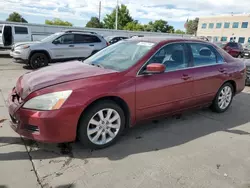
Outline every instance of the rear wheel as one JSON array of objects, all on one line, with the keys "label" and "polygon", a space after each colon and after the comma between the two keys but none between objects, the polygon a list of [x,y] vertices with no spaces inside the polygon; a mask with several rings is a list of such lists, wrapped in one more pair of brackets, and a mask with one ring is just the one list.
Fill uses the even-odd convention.
[{"label": "rear wheel", "polygon": [[85,113],[83,115],[80,121],[78,132],[78,137],[81,143],[91,148],[96,149],[100,149],[108,146],[116,142],[119,137],[124,129],[125,125],[125,116],[123,111],[117,104],[112,101],[106,100],[108,101],[102,101],[97,103],[93,106]]},{"label": "rear wheel", "polygon": [[229,108],[231,104],[233,99],[234,91],[232,84],[228,83],[225,83],[219,90],[213,102],[212,106],[211,106],[213,111],[220,113],[224,112]]},{"label": "rear wheel", "polygon": [[49,61],[49,60],[46,54],[42,53],[36,53],[32,55],[30,59],[30,65],[32,68],[33,69],[37,69],[48,65]]}]

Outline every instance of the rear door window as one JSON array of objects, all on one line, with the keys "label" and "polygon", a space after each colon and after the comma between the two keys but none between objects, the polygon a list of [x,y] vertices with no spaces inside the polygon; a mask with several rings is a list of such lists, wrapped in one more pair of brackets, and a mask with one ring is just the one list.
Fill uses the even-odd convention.
[{"label": "rear door window", "polygon": [[28,34],[28,28],[26,27],[15,26],[14,28],[15,34]]},{"label": "rear door window", "polygon": [[198,43],[192,43],[188,45],[190,46],[193,58],[193,66],[196,67],[211,65],[213,65],[219,63],[223,63],[223,59],[220,54],[216,51],[216,49],[209,45]]},{"label": "rear door window", "polygon": [[102,41],[97,37],[92,35],[80,34],[75,34],[75,43],[79,44],[84,43],[98,43]]}]

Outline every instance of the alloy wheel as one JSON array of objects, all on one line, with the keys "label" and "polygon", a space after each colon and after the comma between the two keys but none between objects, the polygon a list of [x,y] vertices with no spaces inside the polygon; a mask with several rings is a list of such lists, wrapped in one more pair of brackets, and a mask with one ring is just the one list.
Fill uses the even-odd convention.
[{"label": "alloy wheel", "polygon": [[98,111],[90,120],[87,127],[87,134],[89,139],[93,144],[100,145],[104,145],[112,141],[117,135],[121,127],[121,118],[119,114],[116,110],[109,108],[105,109],[103,109]]},{"label": "alloy wheel", "polygon": [[225,86],[221,91],[218,98],[218,102],[219,108],[223,110],[227,108],[230,104],[232,99],[232,95],[233,95],[231,87],[227,86]]}]

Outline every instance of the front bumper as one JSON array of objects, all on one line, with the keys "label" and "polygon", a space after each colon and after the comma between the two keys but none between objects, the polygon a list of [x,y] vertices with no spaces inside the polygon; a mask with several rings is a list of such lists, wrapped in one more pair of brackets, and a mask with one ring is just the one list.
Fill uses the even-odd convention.
[{"label": "front bumper", "polygon": [[21,108],[22,104],[21,105],[16,97],[15,99],[15,90],[14,88],[9,96],[8,101],[8,108],[9,112],[12,122],[11,126],[14,131],[23,136],[30,139],[43,142],[52,143],[59,143],[70,142],[75,141],[76,137],[77,126],[80,112],[78,109],[72,108],[67,108],[58,110],[50,111],[39,111]]},{"label": "front bumper", "polygon": [[28,62],[29,55],[30,53],[30,49],[11,49],[10,54],[10,56],[17,60],[21,60],[25,62]]}]

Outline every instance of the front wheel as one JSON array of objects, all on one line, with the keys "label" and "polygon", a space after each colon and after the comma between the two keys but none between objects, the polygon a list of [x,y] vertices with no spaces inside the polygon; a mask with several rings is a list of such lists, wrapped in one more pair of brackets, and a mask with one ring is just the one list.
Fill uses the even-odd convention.
[{"label": "front wheel", "polygon": [[125,125],[125,116],[123,111],[117,104],[112,101],[106,100],[108,101],[102,101],[89,108],[86,113],[83,113],[78,129],[78,137],[81,143],[91,148],[96,149],[100,149],[108,146],[116,142],[119,137],[124,129]]},{"label": "front wheel", "polygon": [[229,108],[231,104],[233,99],[234,91],[232,84],[228,83],[225,83],[219,90],[213,102],[212,106],[211,106],[213,111],[220,113],[224,112]]},{"label": "front wheel", "polygon": [[36,53],[32,55],[30,59],[30,65],[32,68],[33,69],[37,69],[48,65],[49,60],[46,54],[42,53]]}]

